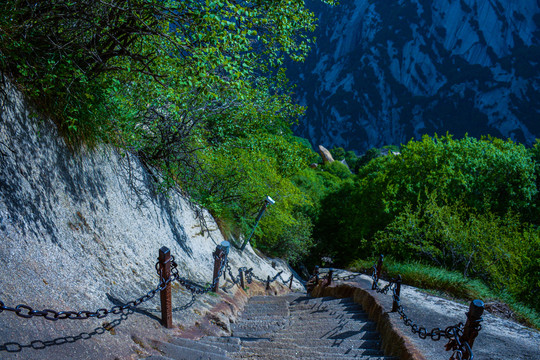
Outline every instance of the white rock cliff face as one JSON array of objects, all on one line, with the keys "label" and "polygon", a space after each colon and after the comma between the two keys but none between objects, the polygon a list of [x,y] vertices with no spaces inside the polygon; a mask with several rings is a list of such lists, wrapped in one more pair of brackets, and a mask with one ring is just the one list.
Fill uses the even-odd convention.
[{"label": "white rock cliff face", "polygon": [[[8,82],[1,86],[0,134],[0,299],[7,307],[25,303],[35,309],[76,310],[95,310],[124,304],[139,297],[156,288],[158,281],[155,265],[159,249],[166,245],[177,260],[180,275],[201,284],[211,283],[213,268],[212,251],[224,240],[213,219],[205,210],[198,216],[185,199],[175,194],[167,196],[154,194],[147,173],[133,156],[119,153],[107,145],[93,150],[71,151],[57,134],[55,126],[46,119],[37,120],[32,117],[21,95]],[[0,313],[0,359],[14,354],[2,350],[3,342],[16,342],[23,345],[37,339],[44,341],[93,329],[107,319],[48,323],[42,319],[21,319],[9,312]],[[284,269],[283,279],[291,274],[282,262],[274,269],[268,261],[261,258],[248,246],[243,254],[231,248],[230,263],[234,275],[241,266],[253,267],[255,274],[262,278]],[[19,358],[99,358],[99,352],[91,356],[74,349],[71,355],[59,346],[62,357],[22,352]],[[158,325],[159,294],[153,300],[141,306],[149,316],[151,329]],[[180,306],[190,301],[191,295],[177,284],[173,288],[173,306]],[[186,315],[193,314],[192,309],[173,313],[176,324],[186,324]],[[201,217],[206,223],[210,232],[205,232],[201,226]],[[92,343],[93,339],[73,344]],[[301,288],[296,280],[293,287]]]},{"label": "white rock cliff face", "polygon": [[416,0],[384,1],[357,0],[341,2],[340,6],[332,7],[310,0],[308,5],[320,20],[316,33],[317,43],[305,64],[290,64],[290,78],[299,85],[295,91],[302,104],[308,106],[305,120],[296,128],[296,133],[311,140],[314,145],[339,146],[362,152],[374,146],[404,143],[423,134],[444,133],[448,131],[458,136],[468,133],[474,136],[489,134],[530,144],[540,135],[538,116],[540,112],[540,6],[538,1],[485,0],[435,1]]}]

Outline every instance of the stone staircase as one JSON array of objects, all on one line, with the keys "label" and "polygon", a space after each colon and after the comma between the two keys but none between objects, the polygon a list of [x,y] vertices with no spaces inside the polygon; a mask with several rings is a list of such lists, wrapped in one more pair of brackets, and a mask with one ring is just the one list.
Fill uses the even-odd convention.
[{"label": "stone staircase", "polygon": [[284,296],[257,296],[250,299],[237,323],[232,325],[232,337],[205,337],[197,341],[177,338],[168,343],[156,342],[154,347],[161,352],[162,356],[152,356],[148,359],[154,360],[176,359],[191,360],[272,359],[294,360],[305,359],[353,359],[376,360],[398,360],[394,357],[384,356],[381,350],[380,336],[375,329],[375,324],[367,319],[367,315],[359,306],[350,299],[320,298],[312,298],[302,294],[292,294]]}]

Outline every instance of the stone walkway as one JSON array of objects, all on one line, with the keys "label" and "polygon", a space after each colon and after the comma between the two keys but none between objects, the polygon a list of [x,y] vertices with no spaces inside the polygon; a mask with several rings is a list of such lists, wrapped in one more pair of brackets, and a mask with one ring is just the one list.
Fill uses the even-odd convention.
[{"label": "stone walkway", "polygon": [[193,360],[209,359],[214,360],[237,359],[312,359],[353,359],[376,360],[398,360],[394,357],[384,356],[381,347],[380,335],[376,330],[376,326],[358,304],[354,303],[352,299],[318,298],[309,297],[304,294],[291,294],[284,296],[257,296],[250,299],[240,319],[232,327],[232,337],[205,337],[197,341],[177,338],[169,342],[155,342],[154,346],[164,355],[150,357],[149,359],[159,360],[172,359]]}]

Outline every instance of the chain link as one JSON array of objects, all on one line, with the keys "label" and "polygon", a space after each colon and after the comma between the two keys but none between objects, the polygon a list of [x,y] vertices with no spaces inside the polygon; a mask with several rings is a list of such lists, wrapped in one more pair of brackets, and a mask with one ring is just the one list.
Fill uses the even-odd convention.
[{"label": "chain link", "polygon": [[288,285],[293,278],[294,277],[292,273],[291,273],[290,277],[286,280],[283,279],[281,275],[282,272],[278,273],[278,274],[281,281],[284,285]]},{"label": "chain link", "polygon": [[333,280],[339,281],[337,280],[344,281],[348,281],[353,279],[363,274],[360,273],[355,273],[341,277],[339,275],[335,275],[332,277],[332,281]]},{"label": "chain link", "polygon": [[56,338],[52,340],[34,340],[27,344],[22,344],[15,342],[8,342],[0,345],[0,351],[4,351],[10,353],[17,353],[26,348],[31,348],[35,350],[41,350],[46,348],[46,347],[63,345],[67,343],[73,343],[82,340],[88,340],[94,336],[103,334],[107,331],[110,331],[119,325],[122,321],[126,320],[132,312],[132,311],[122,314],[120,317],[101,327],[96,328],[91,332],[84,332],[74,336],[68,336]]},{"label": "chain link", "polygon": [[[228,258],[226,254],[219,256],[214,253],[214,260],[221,258],[221,266],[216,277],[212,281],[211,285],[205,286],[201,285],[179,275],[176,269],[176,263],[172,260],[176,271],[174,275],[176,280],[185,288],[193,294],[206,294],[212,290],[219,281],[225,270],[228,263]],[[170,271],[173,272],[173,270]]]},{"label": "chain link", "polygon": [[[454,350],[450,360],[473,360],[473,355],[472,350],[467,342],[461,342],[459,338],[463,335],[464,325],[461,321],[458,324],[446,327],[443,331],[441,328],[434,328],[428,332],[426,327],[417,325],[413,320],[408,317],[400,301],[400,297],[397,293],[398,283],[398,279],[391,279],[384,287],[379,286],[377,274],[377,267],[374,263],[371,276],[373,283],[373,288],[377,293],[388,294],[389,291],[392,291],[393,300],[397,305],[397,311],[406,326],[410,327],[413,334],[418,334],[420,339],[430,339],[434,341],[438,341],[442,338],[448,339],[448,343],[445,346],[447,351]],[[344,281],[351,280],[361,275],[361,273],[355,273],[341,277],[337,275],[332,276],[332,280],[342,280]],[[475,325],[477,331],[481,330],[481,326],[478,321]],[[325,274],[318,274],[321,276]]]},{"label": "chain link", "polygon": [[[152,289],[144,295],[121,306],[117,305],[110,308],[101,308],[94,311],[60,311],[48,309],[37,310],[30,306],[24,304],[20,304],[14,307],[7,306],[4,302],[0,300],[0,313],[7,312],[13,312],[17,317],[25,318],[42,317],[47,320],[54,321],[67,319],[78,320],[93,318],[101,319],[111,314],[117,315],[126,313],[126,310],[136,307],[154,298],[157,293],[163,291],[172,281],[177,281],[192,294],[192,299],[186,304],[173,310],[177,311],[184,310],[195,304],[196,295],[205,294],[213,290],[222,275],[225,277],[228,272],[230,278],[233,283],[231,287],[240,283],[240,275],[234,276],[228,261],[228,257],[226,253],[221,254],[213,253],[214,260],[221,260],[221,266],[216,277],[212,281],[210,285],[204,286],[188,279],[184,277],[180,276],[175,258],[171,254],[170,267],[171,275],[166,279],[161,278],[161,270],[159,261],[154,265],[160,281],[156,288]],[[281,277],[282,271],[278,272],[270,281],[262,279],[255,275],[252,268],[242,267],[238,269],[244,271],[248,283],[251,284],[254,278],[264,283],[271,283],[277,280],[278,276],[285,283],[291,280],[291,277],[285,282]]]},{"label": "chain link", "polygon": [[[101,308],[94,311],[88,311],[84,310],[80,311],[59,311],[48,309],[36,310],[29,306],[28,305],[20,304],[14,307],[5,306],[5,303],[0,300],[0,313],[5,311],[12,312],[19,317],[24,318],[42,317],[47,320],[54,321],[67,319],[76,320],[82,320],[92,318],[96,318],[100,319],[112,314],[116,315],[121,314],[128,310],[152,299],[159,292],[166,288],[168,284],[175,280],[178,275],[177,266],[173,259],[171,262],[171,272],[176,272],[172,276],[165,280],[161,279],[160,282],[155,289],[151,290],[146,294],[121,306],[117,305],[110,308],[111,309]],[[155,265],[159,275],[160,275],[159,266],[159,262]]]}]

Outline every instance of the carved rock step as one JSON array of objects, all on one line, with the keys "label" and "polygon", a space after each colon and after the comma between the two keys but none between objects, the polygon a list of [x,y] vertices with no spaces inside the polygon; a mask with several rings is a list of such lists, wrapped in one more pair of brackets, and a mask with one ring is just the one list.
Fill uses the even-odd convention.
[{"label": "carved rock step", "polygon": [[360,360],[399,360],[394,357],[371,355],[351,355],[335,353],[330,354],[312,351],[313,352],[305,352],[291,350],[287,351],[280,351],[272,349],[268,349],[261,352],[248,352],[248,351],[230,355],[234,359],[253,359],[292,360],[308,360],[321,359],[328,360],[332,359],[347,360],[353,359]]},{"label": "carved rock step", "polygon": [[287,309],[277,310],[279,302],[272,301],[272,310],[290,314],[289,319],[276,320],[272,316],[271,325],[265,324],[263,316],[258,316],[257,310],[266,313],[264,303],[267,298],[261,297],[257,298],[254,307],[248,302],[249,313],[244,313],[237,323],[232,326],[233,335],[239,338],[241,350],[228,355],[235,359],[333,359],[396,360],[396,358],[383,356],[379,334],[375,331],[376,325],[367,319],[367,315],[358,304],[354,303],[351,299],[311,298],[304,295],[295,296],[290,296],[286,305]]},{"label": "carved rock step", "polygon": [[218,347],[202,343],[198,341],[179,338],[177,338],[169,342],[154,341],[152,346],[164,355],[160,357],[153,356],[154,359],[190,360],[231,360],[226,351]]},{"label": "carved rock step", "polygon": [[[292,338],[280,337],[281,338],[267,339],[252,339],[253,344],[259,341],[271,341],[272,346],[280,347],[284,345],[289,345],[294,343],[300,346],[311,347],[340,347],[344,349],[349,349],[353,348],[362,349],[379,349],[381,345],[381,340],[361,340],[339,339],[322,339],[318,338],[312,339],[302,337],[300,339],[297,337]],[[241,344],[250,346],[247,339]],[[241,340],[238,338],[231,338],[234,339]]]},{"label": "carved rock step", "polygon": [[241,342],[240,338],[234,337],[224,337],[208,336],[199,340],[200,342],[218,347],[228,352],[228,353],[240,351],[241,347]]},{"label": "carved rock step", "polygon": [[298,337],[328,339],[352,339],[350,340],[367,339],[374,340],[379,339],[379,334],[375,330],[375,323],[357,323],[347,323],[340,325],[322,323],[314,324],[304,327],[298,324],[298,326],[282,328],[278,327],[271,328],[262,326],[243,327],[233,328],[233,336],[246,338],[265,337],[265,335],[270,335],[275,338],[280,336],[287,337]]},{"label": "carved rock step", "polygon": [[310,312],[301,313],[295,312],[291,312],[291,322],[297,321],[308,322],[317,322],[321,320],[328,319],[336,322],[351,321],[351,320],[356,321],[369,321],[367,313],[361,312],[356,313],[350,312],[345,313],[337,311],[329,311],[324,313]]},{"label": "carved rock step", "polygon": [[155,348],[161,352],[162,356],[154,356],[149,359],[158,360],[219,360],[242,359],[309,360],[328,360],[332,359],[341,360],[357,359],[368,360],[398,360],[393,357],[383,356],[379,334],[375,330],[375,324],[368,320],[366,313],[362,311],[361,307],[348,299],[311,298],[301,294],[292,294],[281,297],[263,296],[251,298],[242,315],[231,327],[234,337],[215,337],[209,336],[196,341],[176,338],[169,343],[155,342]]},{"label": "carved rock step", "polygon": [[[320,354],[327,354],[326,358],[331,357],[336,353],[336,346],[325,346],[311,342],[311,347],[310,345],[299,343],[296,338],[294,342],[286,342],[282,340],[261,340],[250,342],[244,342],[242,345],[243,352],[263,352],[267,353],[270,349],[277,353],[285,353],[292,352],[295,354],[302,354],[306,356],[313,353]],[[347,347],[340,343],[339,353],[349,356],[368,355],[378,356],[382,355],[377,343],[370,343],[372,344],[364,344],[365,347],[357,347],[357,345],[351,345]],[[370,345],[374,348],[368,346]]]}]

